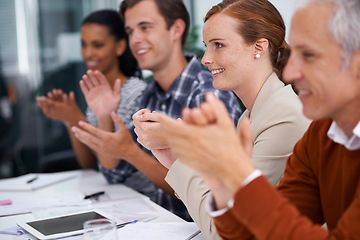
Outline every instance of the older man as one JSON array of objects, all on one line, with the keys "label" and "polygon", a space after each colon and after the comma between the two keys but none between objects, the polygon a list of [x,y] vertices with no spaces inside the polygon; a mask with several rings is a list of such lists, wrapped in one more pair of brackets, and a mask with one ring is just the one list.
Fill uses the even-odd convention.
[{"label": "older man", "polygon": [[246,121],[242,126],[240,139],[236,134],[223,104],[210,94],[207,98],[206,107],[207,111],[202,111],[203,119],[209,123],[204,127],[203,122],[194,118],[195,114],[199,119],[199,110],[188,110],[183,113],[184,119],[193,119],[192,122],[175,121],[165,116],[161,117],[162,127],[172,149],[179,159],[197,170],[211,188],[214,201],[209,203],[209,213],[214,217],[217,230],[223,239],[360,239],[360,31],[360,0],[306,0],[300,5],[293,17],[289,39],[292,51],[291,56],[285,70],[285,79],[294,85],[302,102],[304,115],[314,120],[301,140],[296,145],[292,154],[288,159],[284,176],[276,189],[272,187],[262,175],[251,163],[250,155],[251,151],[249,141],[251,134]]}]

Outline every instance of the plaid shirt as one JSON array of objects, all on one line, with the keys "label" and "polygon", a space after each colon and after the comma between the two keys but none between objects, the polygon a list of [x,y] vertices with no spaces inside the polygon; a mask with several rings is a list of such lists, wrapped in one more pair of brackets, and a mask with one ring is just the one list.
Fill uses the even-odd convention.
[{"label": "plaid shirt", "polygon": [[[163,91],[156,81],[152,81],[145,90],[139,103],[138,109],[147,109],[163,113],[173,118],[177,118],[181,117],[181,110],[185,107],[195,107],[204,101],[204,97],[206,92],[210,91],[214,92],[215,96],[224,102],[233,120],[235,125],[241,114],[240,106],[234,94],[230,91],[222,91],[214,89],[212,82],[213,82],[210,72],[203,69],[195,56],[186,56],[189,63],[180,76],[176,79],[167,92]],[[114,169],[108,170],[100,168],[109,183],[115,183],[122,182],[136,190],[150,197],[153,201],[186,220],[191,220],[186,208],[181,201],[173,198],[155,185],[141,173],[136,170],[131,164],[125,161],[120,161],[119,165]],[[137,137],[134,132],[134,126],[129,128],[133,135],[135,142]],[[151,155],[151,152],[142,147],[142,149]]]}]

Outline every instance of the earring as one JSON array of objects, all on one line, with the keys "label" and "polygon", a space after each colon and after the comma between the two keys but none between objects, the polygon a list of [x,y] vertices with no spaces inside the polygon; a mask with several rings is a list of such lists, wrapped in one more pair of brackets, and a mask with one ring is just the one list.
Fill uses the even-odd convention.
[{"label": "earring", "polygon": [[122,54],[122,52],[118,52],[117,55],[118,56],[120,57]]},{"label": "earring", "polygon": [[259,59],[261,55],[259,53],[254,56],[256,57],[254,58]]}]

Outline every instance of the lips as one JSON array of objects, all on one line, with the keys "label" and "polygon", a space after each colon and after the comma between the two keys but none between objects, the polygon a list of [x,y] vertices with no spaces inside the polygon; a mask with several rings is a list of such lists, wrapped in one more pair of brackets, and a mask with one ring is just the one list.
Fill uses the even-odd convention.
[{"label": "lips", "polygon": [[97,61],[86,61],[86,64],[89,69],[93,69],[97,67],[99,64],[99,62]]},{"label": "lips", "polygon": [[214,75],[221,73],[225,71],[225,69],[221,68],[223,69],[220,69],[210,70],[213,76]]},{"label": "lips", "polygon": [[310,94],[310,91],[306,90],[299,90],[298,93],[298,95],[306,95]]},{"label": "lips", "polygon": [[136,50],[136,54],[139,55],[144,54],[150,51],[150,49],[148,48],[144,49],[142,49]]}]

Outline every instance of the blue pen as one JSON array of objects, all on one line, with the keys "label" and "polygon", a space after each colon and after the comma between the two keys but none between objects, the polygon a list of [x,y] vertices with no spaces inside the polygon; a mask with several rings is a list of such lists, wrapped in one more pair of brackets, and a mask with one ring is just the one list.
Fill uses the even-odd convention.
[{"label": "blue pen", "polygon": [[119,228],[126,226],[126,225],[138,222],[138,220],[134,220],[129,222],[118,224],[116,225],[118,229]]}]

